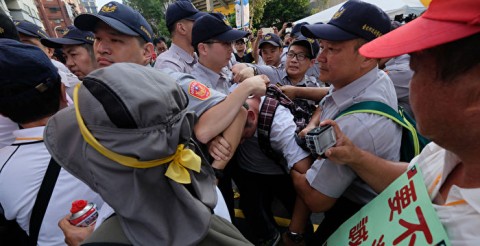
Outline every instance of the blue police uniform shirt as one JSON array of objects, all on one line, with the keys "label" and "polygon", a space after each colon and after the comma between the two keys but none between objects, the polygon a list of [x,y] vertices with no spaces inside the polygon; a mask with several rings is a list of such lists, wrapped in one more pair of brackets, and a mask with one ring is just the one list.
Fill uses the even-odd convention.
[{"label": "blue police uniform shirt", "polygon": [[200,63],[196,63],[192,72],[193,76],[204,84],[208,87],[223,93],[227,95],[229,94],[229,89],[231,85],[230,81],[227,74],[224,73],[223,70],[219,73],[217,73],[206,67]]},{"label": "blue police uniform shirt", "polygon": [[[364,113],[357,113],[344,116],[336,120],[339,126],[346,136],[349,137],[356,146],[373,154],[387,160],[398,161],[400,156],[401,134],[401,127],[386,117],[374,114]],[[319,106],[322,110],[320,120],[330,119],[334,119],[338,113],[346,109],[353,104],[363,101],[377,101],[385,103],[393,108],[397,108],[397,100],[393,83],[386,73],[381,70],[374,68],[366,74],[344,87],[337,90],[333,85],[328,95],[320,102]],[[359,178],[351,168],[346,165],[339,165],[334,163],[327,159],[317,159],[306,173],[307,180],[314,189],[330,197],[337,198],[343,196],[359,204],[364,204],[368,202],[377,195],[372,189]]]},{"label": "blue police uniform shirt", "polygon": [[171,47],[166,51],[159,55],[156,60],[154,67],[158,69],[165,69],[167,68],[177,72],[186,73],[190,74],[193,70],[193,66],[198,62],[198,58],[195,52],[193,56],[178,46],[172,43]]},{"label": "blue police uniform shirt", "polygon": [[191,75],[174,71],[170,69],[162,69],[162,71],[166,73],[173,78],[174,78],[184,91],[188,97],[189,101],[187,108],[195,112],[196,116],[199,117],[206,111],[222,101],[226,98],[225,94],[209,88]]}]

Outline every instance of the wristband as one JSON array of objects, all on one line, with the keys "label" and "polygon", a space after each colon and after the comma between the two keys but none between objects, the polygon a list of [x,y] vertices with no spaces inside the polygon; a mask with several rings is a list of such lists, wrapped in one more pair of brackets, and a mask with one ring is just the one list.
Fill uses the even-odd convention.
[{"label": "wristband", "polygon": [[258,75],[258,71],[257,67],[253,66],[252,66],[254,74],[254,76]]}]

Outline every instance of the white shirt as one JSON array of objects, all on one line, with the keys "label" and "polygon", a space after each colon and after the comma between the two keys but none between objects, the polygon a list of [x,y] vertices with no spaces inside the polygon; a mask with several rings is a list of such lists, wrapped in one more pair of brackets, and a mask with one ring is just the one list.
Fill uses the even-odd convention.
[{"label": "white shirt", "polygon": [[[0,202],[3,208],[6,219],[11,220],[15,219],[23,230],[29,234],[29,223],[33,207],[51,157],[46,148],[43,142],[43,133],[44,127],[37,127],[25,129],[17,130],[13,132],[16,139],[13,145],[0,149]],[[58,226],[58,221],[68,214],[71,207],[71,203],[75,200],[82,199],[87,200],[96,204],[98,208],[102,207],[103,201],[98,194],[94,192],[86,185],[63,169],[61,169],[41,226],[38,239],[38,245],[65,245],[63,233]]]},{"label": "white shirt", "polygon": [[[470,188],[472,189],[461,188],[455,185],[452,186],[445,201],[439,196],[439,191],[445,180],[449,174],[461,161],[456,155],[444,149],[432,142],[426,146],[420,154],[411,161],[410,166],[412,166],[416,163],[421,170],[426,187],[433,202],[433,206],[437,213],[442,224],[446,230],[448,236],[452,244],[456,246],[480,245],[480,235],[479,231],[480,225],[480,188]],[[435,200],[441,200],[442,205],[435,204]]]}]

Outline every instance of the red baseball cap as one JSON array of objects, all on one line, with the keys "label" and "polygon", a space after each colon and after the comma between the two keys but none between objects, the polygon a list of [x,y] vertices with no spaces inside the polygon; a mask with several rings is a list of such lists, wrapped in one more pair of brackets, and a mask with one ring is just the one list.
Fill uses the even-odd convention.
[{"label": "red baseball cap", "polygon": [[480,32],[480,0],[433,0],[428,9],[424,14],[412,21],[364,45],[360,49],[360,53],[364,56],[372,58],[387,58],[422,50],[467,37]]}]

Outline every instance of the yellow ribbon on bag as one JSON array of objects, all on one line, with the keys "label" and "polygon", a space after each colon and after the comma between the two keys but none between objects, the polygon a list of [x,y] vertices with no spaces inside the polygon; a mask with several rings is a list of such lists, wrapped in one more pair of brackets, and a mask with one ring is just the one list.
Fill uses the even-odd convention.
[{"label": "yellow ribbon on bag", "polygon": [[201,160],[199,156],[193,151],[189,149],[185,149],[183,144],[178,144],[176,152],[172,155],[161,159],[146,161],[140,161],[138,159],[116,153],[108,149],[98,142],[85,125],[79,110],[78,95],[78,91],[81,84],[78,84],[74,90],[74,103],[76,119],[83,139],[93,148],[106,157],[122,165],[134,168],[148,168],[158,166],[163,164],[170,163],[165,175],[178,183],[187,184],[191,183],[190,175],[187,168],[200,173]]}]

